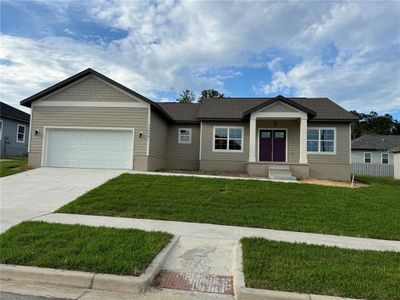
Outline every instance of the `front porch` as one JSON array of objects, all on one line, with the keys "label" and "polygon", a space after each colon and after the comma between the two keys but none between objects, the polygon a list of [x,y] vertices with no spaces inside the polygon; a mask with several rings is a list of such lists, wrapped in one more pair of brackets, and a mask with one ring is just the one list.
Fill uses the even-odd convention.
[{"label": "front porch", "polygon": [[249,142],[249,158],[246,169],[249,176],[262,176],[271,177],[271,169],[284,169],[284,165],[290,171],[292,175],[298,178],[309,178],[309,166],[307,156],[307,126],[308,114],[294,107],[282,102],[278,102],[268,107],[263,108],[251,113],[250,119]]}]

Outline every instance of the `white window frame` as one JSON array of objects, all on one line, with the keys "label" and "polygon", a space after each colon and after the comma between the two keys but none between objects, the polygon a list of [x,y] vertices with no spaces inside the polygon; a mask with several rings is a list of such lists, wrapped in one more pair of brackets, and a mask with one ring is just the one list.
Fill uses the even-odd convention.
[{"label": "white window frame", "polygon": [[[25,143],[26,137],[26,125],[21,124],[17,124],[17,129],[16,142],[19,143]],[[23,139],[22,141],[19,141],[18,137],[19,133],[19,128],[22,127],[24,128]]]},{"label": "white window frame", "polygon": [[0,140],[2,140],[3,124],[4,126],[3,120],[0,120],[0,125],[1,123],[0,130]]},{"label": "white window frame", "polygon": [[[307,130],[311,129],[318,130],[318,151],[308,151],[308,137],[306,141],[307,153],[308,154],[313,155],[311,154],[320,155],[336,155],[337,136],[335,127],[308,127]],[[320,148],[321,141],[320,136],[321,136],[320,131],[323,130],[333,130],[334,134],[333,147],[333,152],[322,152]]]},{"label": "white window frame", "polygon": [[[213,126],[212,146],[212,152],[219,152],[238,153],[242,153],[244,150],[244,127],[238,126]],[[230,150],[229,147],[229,139],[230,141],[229,134],[229,129],[240,129],[242,138],[241,137],[242,145],[241,150]],[[227,129],[227,149],[215,149],[215,132],[217,128],[220,129]]]},{"label": "white window frame", "polygon": [[[178,131],[178,143],[181,144],[191,144],[192,142],[192,128],[179,128]],[[189,131],[189,141],[182,141],[181,138],[181,130],[184,130]]]},{"label": "white window frame", "polygon": [[[370,152],[364,152],[363,159],[363,163],[367,163],[368,164],[372,163],[372,153]],[[366,162],[366,154],[369,154],[370,156],[370,162]]]},{"label": "white window frame", "polygon": [[[381,153],[381,164],[386,165],[390,164],[389,163],[389,153]],[[383,155],[387,155],[387,163],[384,163],[383,160]]]}]

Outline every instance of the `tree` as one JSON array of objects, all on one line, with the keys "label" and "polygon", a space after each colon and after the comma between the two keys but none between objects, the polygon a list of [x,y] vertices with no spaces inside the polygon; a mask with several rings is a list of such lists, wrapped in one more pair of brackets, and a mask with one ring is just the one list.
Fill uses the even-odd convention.
[{"label": "tree", "polygon": [[223,98],[224,96],[225,95],[221,93],[214,89],[206,89],[201,92],[201,95],[198,100],[200,103],[203,99],[208,98]]},{"label": "tree", "polygon": [[366,134],[399,135],[400,135],[400,125],[399,121],[395,120],[392,115],[388,114],[380,115],[372,110],[369,114],[359,113],[356,111],[351,111],[359,120],[359,122],[353,124],[352,129],[352,137],[353,139]]},{"label": "tree", "polygon": [[175,100],[178,101],[180,103],[193,103],[195,100],[195,95],[192,91],[188,90],[185,90],[180,93],[180,97],[177,99]]}]

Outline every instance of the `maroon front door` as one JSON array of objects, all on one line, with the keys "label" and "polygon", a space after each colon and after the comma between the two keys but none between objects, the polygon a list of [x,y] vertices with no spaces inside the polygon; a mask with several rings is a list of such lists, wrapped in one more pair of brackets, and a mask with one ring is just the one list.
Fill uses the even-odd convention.
[{"label": "maroon front door", "polygon": [[271,161],[282,162],[286,161],[286,130],[260,130],[259,145],[259,161]]}]

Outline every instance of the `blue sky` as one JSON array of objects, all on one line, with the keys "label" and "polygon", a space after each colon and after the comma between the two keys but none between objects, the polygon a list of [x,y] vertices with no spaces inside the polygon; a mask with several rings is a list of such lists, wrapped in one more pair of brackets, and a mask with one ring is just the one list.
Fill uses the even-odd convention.
[{"label": "blue sky", "polygon": [[202,89],[214,88],[231,97],[269,97],[281,94],[286,96],[329,97],[347,109],[368,112],[391,113],[400,120],[400,2],[378,2],[280,1],[258,2],[170,1],[46,1],[1,1],[1,47],[0,51],[1,99],[15,106],[23,99],[88,67],[93,68],[136,91],[156,101],[174,101],[182,89],[191,89],[198,95]]}]

